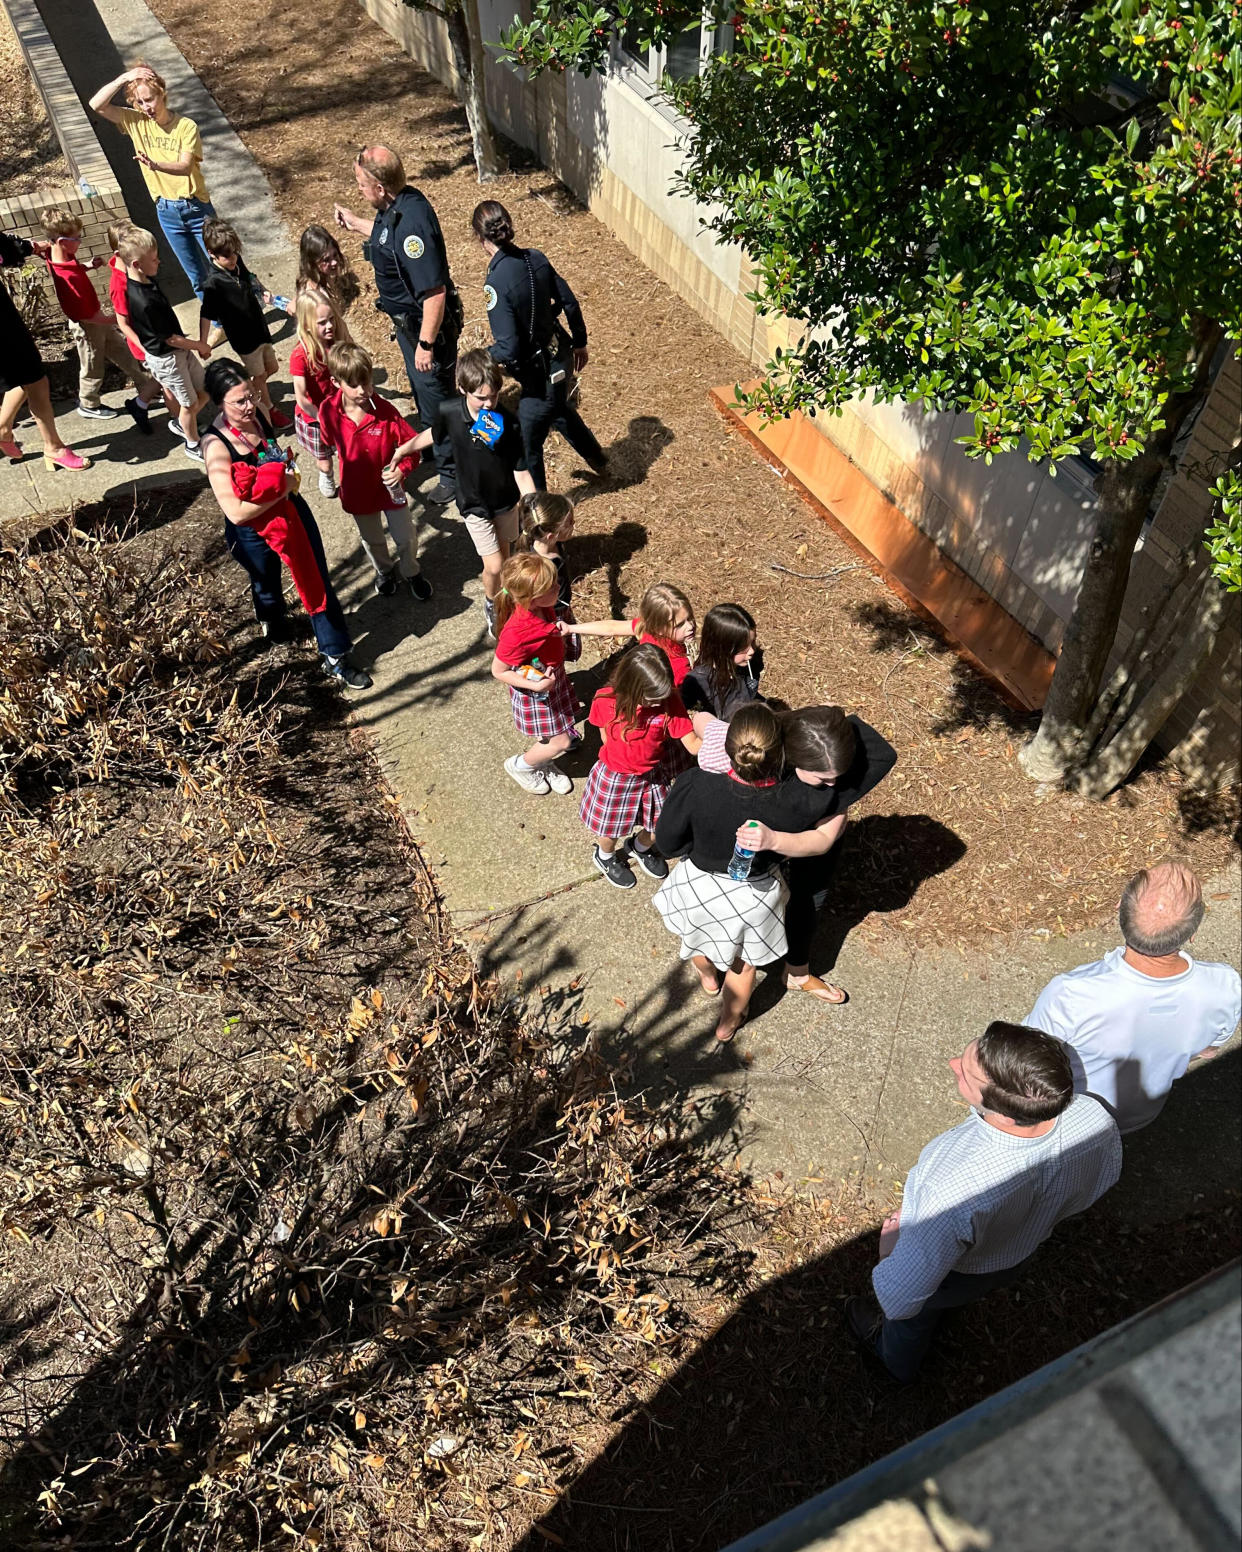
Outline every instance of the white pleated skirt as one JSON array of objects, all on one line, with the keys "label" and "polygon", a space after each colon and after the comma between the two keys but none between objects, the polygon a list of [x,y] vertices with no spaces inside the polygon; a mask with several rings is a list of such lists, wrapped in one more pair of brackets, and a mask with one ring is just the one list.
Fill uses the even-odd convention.
[{"label": "white pleated skirt", "polygon": [[788,949],[783,918],[789,889],[781,873],[772,873],[746,880],[732,880],[725,874],[703,872],[687,858],[679,862],[652,898],[667,928],[681,938],[680,958],[704,955],[723,973],[738,959],[750,965],[761,966],[783,957]]}]

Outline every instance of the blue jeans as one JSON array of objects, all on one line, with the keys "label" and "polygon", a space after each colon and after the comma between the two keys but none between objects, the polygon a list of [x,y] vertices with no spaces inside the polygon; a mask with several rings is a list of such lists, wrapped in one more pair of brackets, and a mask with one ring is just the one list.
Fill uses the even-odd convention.
[{"label": "blue jeans", "polygon": [[[232,523],[225,519],[225,539],[227,548],[249,575],[255,614],[257,621],[271,623],[283,619],[286,611],[280,558],[251,527]],[[298,495],[292,501],[303,523],[325,585],[327,600],[325,610],[310,617],[319,650],[324,657],[338,658],[346,656],[353,646],[339,601],[330,581],[321,536],[309,507]]]},{"label": "blue jeans", "polygon": [[204,280],[209,272],[210,262],[202,241],[203,222],[216,217],[216,213],[212,205],[194,198],[172,200],[161,197],[156,202],[157,217],[161,228],[200,301],[202,297]]},{"label": "blue jeans", "polygon": [[995,1289],[1007,1286],[1020,1276],[1026,1263],[1021,1261],[1017,1266],[990,1274],[969,1274],[951,1271],[915,1316],[900,1320],[884,1318],[878,1342],[878,1354],[891,1373],[901,1382],[908,1383],[914,1379],[922,1365],[944,1311],[973,1303]]}]

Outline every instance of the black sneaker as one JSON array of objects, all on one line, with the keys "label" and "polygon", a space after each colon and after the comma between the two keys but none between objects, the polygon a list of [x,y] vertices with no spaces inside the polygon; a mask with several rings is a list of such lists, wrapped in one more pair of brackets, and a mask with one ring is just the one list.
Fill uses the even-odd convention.
[{"label": "black sneaker", "polygon": [[636,844],[631,850],[631,854],[645,873],[652,878],[662,880],[667,878],[669,874],[669,868],[666,861],[654,846],[647,850],[640,849]]},{"label": "black sneaker", "polygon": [[283,616],[272,619],[258,621],[262,638],[269,643],[276,644],[287,642],[293,639],[294,633],[287,618]]},{"label": "black sneaker", "polygon": [[427,602],[433,597],[433,586],[421,572],[408,579],[408,589],[413,599],[419,602]]},{"label": "black sneaker", "polygon": [[602,854],[597,846],[593,851],[593,864],[613,886],[627,890],[636,887],[636,879],[624,857],[615,852],[608,854]]},{"label": "black sneaker", "polygon": [[456,487],[440,479],[434,487],[423,492],[424,499],[434,504],[441,505],[448,505],[456,500]]},{"label": "black sneaker", "polygon": [[395,595],[398,589],[398,576],[395,570],[384,575],[375,577],[374,590],[377,595],[388,597]]},{"label": "black sneaker", "polygon": [[153,433],[153,428],[150,423],[149,408],[141,403],[136,395],[124,401],[124,408],[133,417],[138,429],[147,436]]},{"label": "black sneaker", "polygon": [[347,689],[360,691],[370,688],[373,682],[371,676],[348,662],[346,658],[333,658],[325,656],[322,660],[326,671]]}]

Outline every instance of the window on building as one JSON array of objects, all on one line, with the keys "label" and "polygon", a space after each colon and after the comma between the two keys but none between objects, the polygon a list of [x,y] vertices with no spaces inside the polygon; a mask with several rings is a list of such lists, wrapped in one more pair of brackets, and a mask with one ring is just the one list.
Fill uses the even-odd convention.
[{"label": "window on building", "polygon": [[623,73],[655,87],[666,73],[676,80],[687,80],[701,73],[713,55],[730,52],[734,32],[728,24],[716,27],[705,14],[679,34],[666,46],[650,49],[640,48],[635,28],[622,33],[619,43],[619,60]]}]

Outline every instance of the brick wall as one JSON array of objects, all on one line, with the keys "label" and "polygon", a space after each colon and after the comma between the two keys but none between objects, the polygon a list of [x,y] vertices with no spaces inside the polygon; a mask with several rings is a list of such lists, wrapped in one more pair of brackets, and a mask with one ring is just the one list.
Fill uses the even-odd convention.
[{"label": "brick wall", "polygon": [[[118,184],[103,152],[85,108],[71,84],[33,0],[1,0],[75,181],[36,195],[0,199],[0,227],[32,239],[45,237],[39,218],[41,211],[51,205],[77,213],[84,223],[83,253],[108,256],[106,229],[110,223],[129,217]],[[92,277],[102,297],[107,295],[107,270],[101,268]]]}]

